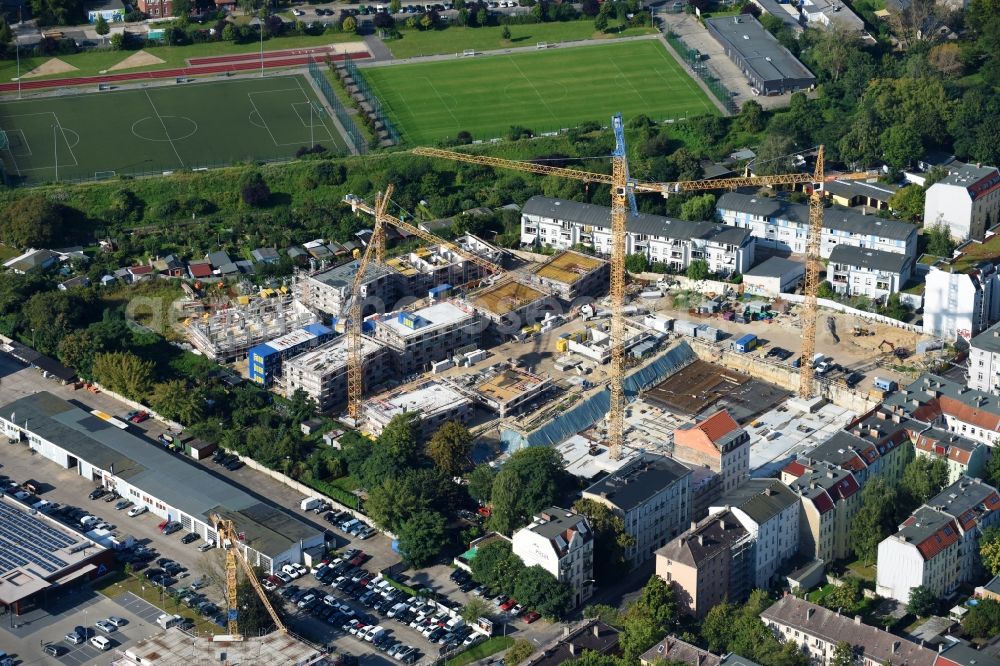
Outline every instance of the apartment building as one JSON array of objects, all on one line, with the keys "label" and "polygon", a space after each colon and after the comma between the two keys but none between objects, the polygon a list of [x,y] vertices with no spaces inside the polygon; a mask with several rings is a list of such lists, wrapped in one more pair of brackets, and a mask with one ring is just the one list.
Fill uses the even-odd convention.
[{"label": "apartment building", "polygon": [[741,602],[749,592],[751,579],[753,542],[752,536],[729,511],[724,510],[701,521],[663,547],[656,551],[656,575],[674,587],[679,612],[702,619],[711,608],[726,601]]},{"label": "apartment building", "polygon": [[586,517],[558,507],[551,507],[537,513],[530,524],[514,532],[512,540],[512,550],[522,561],[526,567],[539,565],[569,587],[573,595],[574,607],[580,606],[591,597],[593,589],[593,561],[594,535]]},{"label": "apartment building", "polygon": [[828,462],[820,462],[808,470],[799,462],[793,462],[783,469],[783,478],[790,472],[796,476],[788,483],[792,492],[799,496],[801,504],[799,523],[799,552],[808,557],[829,562],[849,556],[853,551],[847,536],[851,522],[860,506],[861,486],[853,474]]},{"label": "apartment building", "polygon": [[[1000,318],[1000,275],[993,264],[986,262],[969,265],[960,257],[956,261],[931,266],[925,278],[923,333],[940,337],[950,342],[960,338],[969,341]],[[1000,247],[1000,236],[994,234],[992,244]]]},{"label": "apartment building", "polygon": [[874,300],[880,300],[903,289],[913,273],[914,256],[840,244],[831,250],[827,272],[827,278],[836,292],[845,296],[866,296]]},{"label": "apartment building", "polygon": [[[359,269],[359,262],[350,261],[335,267],[297,276],[293,290],[297,300],[312,310],[336,319],[347,312],[343,310],[350,299],[350,292]],[[360,295],[364,303],[364,315],[373,312],[385,312],[391,310],[399,297],[398,286],[395,271],[377,262],[369,262],[359,287]]]},{"label": "apartment building", "polygon": [[968,388],[958,383],[937,375],[925,373],[908,386],[889,396],[883,403],[887,409],[940,428],[973,441],[993,446],[1000,440],[1000,396]]},{"label": "apartment building", "polygon": [[681,425],[674,433],[674,446],[673,457],[687,464],[710,468],[721,476],[720,492],[727,495],[749,479],[749,433],[742,429],[725,409],[721,409],[698,423]]},{"label": "apartment building", "polygon": [[[347,403],[347,375],[348,341],[344,335],[315,349],[291,358],[284,362],[282,381],[286,397],[290,398],[300,389],[317,403],[319,411],[325,412]],[[383,382],[391,375],[389,354],[385,347],[366,336],[362,336],[361,349],[364,384],[369,390]]]},{"label": "apartment building", "polygon": [[[754,263],[754,240],[748,232],[709,222],[693,222],[646,214],[630,215],[627,220],[626,253],[644,253],[651,262],[665,263],[672,271],[684,271],[692,260],[701,259],[707,261],[710,272],[725,275],[746,272]],[[525,245],[539,245],[561,249],[569,249],[577,245],[591,246],[597,255],[610,256],[611,249],[610,208],[541,196],[534,196],[522,207],[521,230],[521,243]]]},{"label": "apartment building", "polygon": [[[805,254],[809,230],[809,205],[791,203],[785,200],[731,192],[721,196],[717,204],[717,217],[727,225],[749,230],[761,247],[784,252]],[[912,257],[917,255],[917,228],[913,225],[894,220],[865,215],[852,209],[834,207],[825,209],[820,252],[822,258],[829,258],[835,246],[846,245],[902,254]]]},{"label": "apartment building", "polygon": [[502,263],[502,250],[471,234],[467,234],[455,239],[453,248],[446,245],[429,246],[388,258],[385,263],[388,267],[396,272],[399,290],[402,294],[421,298],[426,296],[431,289],[443,285],[455,286],[466,284],[484,277],[486,272],[479,264],[468,260],[458,253],[455,248],[474,254],[496,264]]},{"label": "apartment building", "polygon": [[645,453],[583,490],[583,497],[605,504],[623,518],[626,530],[636,541],[624,554],[633,567],[652,557],[656,550],[684,531],[689,524],[691,513],[691,470],[673,459],[650,453]]},{"label": "apartment building", "polygon": [[393,418],[402,414],[414,414],[418,420],[422,435],[424,439],[431,437],[444,422],[452,420],[462,423],[468,423],[472,415],[472,400],[443,382],[427,381],[413,388],[403,388],[367,399],[363,406],[363,417],[367,431],[377,437]]},{"label": "apartment building", "polygon": [[1000,395],[1000,322],[985,330],[972,338],[969,344],[968,373],[967,386],[972,389]]},{"label": "apartment building", "polygon": [[801,506],[798,496],[778,479],[750,479],[740,487],[724,495],[709,510],[712,515],[728,510],[749,534],[754,542],[750,572],[750,583],[753,588],[768,589],[775,581],[778,574],[799,551],[799,526]]},{"label": "apartment building", "polygon": [[432,363],[451,357],[459,349],[478,345],[482,329],[482,322],[474,310],[459,303],[448,301],[443,301],[412,311],[394,312],[374,319],[372,337],[393,351],[394,367],[401,376],[415,372],[429,370]]},{"label": "apartment building", "polygon": [[918,509],[902,524],[897,532],[879,543],[876,590],[879,595],[908,603],[913,587],[924,586],[940,598],[949,597],[960,584],[978,579],[982,572],[978,554],[979,536],[983,530],[1000,523],[1000,495],[995,488],[976,479],[962,477]]},{"label": "apartment building", "polygon": [[248,372],[250,380],[268,387],[281,371],[284,360],[329,341],[335,334],[333,330],[318,323],[314,323],[265,343],[252,347],[248,353]]},{"label": "apartment building", "polygon": [[859,615],[851,618],[791,595],[785,595],[761,614],[761,619],[781,641],[797,644],[816,666],[832,666],[837,645],[842,642],[849,643],[858,657],[859,666],[886,666],[890,663],[899,666],[934,666],[938,653],[890,633],[862,623]]},{"label": "apartment building", "polygon": [[983,240],[986,232],[1000,220],[1000,171],[995,167],[955,162],[948,166],[949,175],[928,188],[925,195],[924,222],[925,228],[941,223],[947,226],[953,238],[963,241],[968,239]]},{"label": "apartment building", "polygon": [[927,426],[924,430],[910,432],[916,455],[934,459],[943,459],[947,465],[949,483],[953,483],[963,476],[975,478],[981,477],[990,455],[990,446],[937,428]]}]

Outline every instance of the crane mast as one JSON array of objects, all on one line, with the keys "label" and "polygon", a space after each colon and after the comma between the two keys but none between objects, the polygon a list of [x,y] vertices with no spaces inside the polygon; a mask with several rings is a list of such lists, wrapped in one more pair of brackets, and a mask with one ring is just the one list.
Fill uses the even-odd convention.
[{"label": "crane mast", "polygon": [[800,359],[800,377],[798,396],[803,399],[812,399],[814,386],[814,369],[813,360],[816,342],[816,325],[818,310],[817,298],[819,285],[822,224],[824,215],[823,196],[819,186],[824,177],[824,147],[820,146],[817,155],[814,176],[814,183],[809,202],[809,213],[810,229],[807,241],[807,250],[804,292],[805,299],[801,317],[802,341]]}]

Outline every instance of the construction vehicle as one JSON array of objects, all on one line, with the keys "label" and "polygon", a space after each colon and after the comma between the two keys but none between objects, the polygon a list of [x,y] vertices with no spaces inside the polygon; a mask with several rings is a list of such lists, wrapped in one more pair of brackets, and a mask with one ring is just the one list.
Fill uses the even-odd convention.
[{"label": "construction vehicle", "polygon": [[860,337],[871,336],[875,335],[875,331],[867,328],[860,325],[853,325],[853,337]]},{"label": "construction vehicle", "polygon": [[[658,183],[639,183],[629,177],[621,114],[616,114],[611,121],[615,136],[615,150],[612,156],[612,174],[605,174],[530,162],[523,162],[501,158],[469,154],[436,148],[419,147],[412,150],[414,154],[550,176],[555,176],[611,186],[612,209],[611,214],[611,300],[612,324],[611,400],[608,417],[608,436],[609,452],[612,459],[620,459],[624,418],[624,322],[622,313],[625,282],[625,266],[626,201],[634,208],[634,193],[658,193],[665,196],[675,193],[757,186],[790,185],[800,184],[810,186],[812,191],[809,198],[810,228],[807,246],[807,266],[804,284],[805,302],[800,320],[802,324],[802,358],[811,358],[815,351],[817,306],[817,294],[821,269],[820,248],[824,206],[821,185],[828,180],[842,179],[857,180],[872,178],[870,172],[842,174],[828,178],[824,174],[824,146],[818,147],[814,172],[763,176],[746,176],[711,180]],[[806,399],[812,398],[814,387],[814,367],[804,363],[800,370],[799,397]]]},{"label": "construction vehicle", "polygon": [[244,541],[241,534],[237,532],[234,522],[217,514],[212,514],[212,522],[217,534],[217,543],[226,550],[226,596],[228,608],[228,635],[225,640],[240,641],[244,638],[240,632],[238,620],[238,611],[237,586],[238,562],[243,569],[255,591],[281,634],[288,632],[280,617],[269,601],[253,569],[246,559],[240,547],[241,542]]}]

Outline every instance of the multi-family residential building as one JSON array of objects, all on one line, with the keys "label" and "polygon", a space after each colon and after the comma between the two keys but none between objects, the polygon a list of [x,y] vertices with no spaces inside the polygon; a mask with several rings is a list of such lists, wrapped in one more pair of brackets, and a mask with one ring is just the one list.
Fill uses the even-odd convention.
[{"label": "multi-family residential building", "polygon": [[987,230],[997,224],[1000,211],[1000,170],[994,167],[954,162],[948,166],[949,175],[928,188],[925,195],[924,226],[928,228],[941,223],[947,226],[953,238],[964,241],[968,239],[983,240]]},{"label": "multi-family residential building", "polygon": [[[290,398],[296,391],[301,390],[316,402],[319,411],[326,412],[347,402],[347,372],[348,342],[346,337],[342,336],[319,347],[286,360],[282,372],[282,381],[286,396]],[[369,390],[381,383],[390,376],[390,359],[386,348],[365,335],[361,337],[364,383]]]},{"label": "multi-family residential building", "polygon": [[138,0],[137,9],[153,19],[160,18],[169,18],[173,17],[172,0]]},{"label": "multi-family residential building", "polygon": [[799,525],[801,506],[798,496],[778,479],[750,479],[740,487],[724,495],[709,511],[713,514],[728,510],[750,535],[754,542],[750,575],[751,587],[768,590],[775,581],[777,574],[799,551]]},{"label": "multi-family residential building", "polygon": [[853,474],[830,463],[824,462],[814,465],[812,469],[807,469],[799,462],[793,462],[784,468],[783,477],[797,473],[797,477],[789,482],[790,489],[800,497],[801,504],[799,524],[799,552],[808,557],[828,562],[846,557],[853,552],[848,537],[850,524],[860,505],[861,486]]},{"label": "multi-family residential building", "polygon": [[366,430],[377,437],[394,417],[404,414],[416,415],[422,435],[426,439],[430,437],[447,421],[453,420],[465,424],[471,419],[473,408],[472,400],[448,384],[431,380],[420,384],[413,388],[407,387],[366,399],[363,405],[363,415]]},{"label": "multi-family residential building", "polygon": [[531,274],[526,276],[563,300],[569,302],[579,297],[602,295],[607,292],[610,282],[610,263],[600,258],[569,250],[563,250],[533,270]]},{"label": "multi-family residential building", "polygon": [[654,552],[686,529],[691,518],[691,470],[671,458],[649,453],[644,453],[583,491],[583,497],[606,505],[623,518],[626,531],[634,538],[634,543],[624,554],[634,567],[652,557]]},{"label": "multi-family residential building", "polygon": [[656,574],[674,587],[679,611],[699,619],[704,617],[711,608],[726,601],[739,602],[748,594],[753,577],[753,537],[727,509],[701,521],[656,552]]},{"label": "multi-family residential building", "polygon": [[[731,192],[721,196],[717,204],[717,215],[724,224],[749,230],[761,247],[795,253],[805,253],[809,230],[809,205],[791,203],[785,200]],[[833,207],[825,209],[820,251],[822,257],[828,259],[834,247],[841,244],[887,252],[893,252],[915,257],[917,252],[917,228],[913,225],[894,220],[865,215],[850,209]]]},{"label": "multi-family residential building", "polygon": [[971,440],[993,446],[1000,440],[1000,396],[968,388],[941,376],[925,373],[908,386],[889,396],[883,403],[886,409],[941,428]]},{"label": "multi-family residential building", "polygon": [[314,323],[265,343],[252,347],[248,353],[248,372],[250,380],[268,387],[281,371],[283,361],[320,345],[331,339],[335,334],[333,330],[319,323]]},{"label": "multi-family residential building", "polygon": [[394,312],[374,319],[372,337],[392,350],[395,369],[402,375],[430,369],[432,363],[451,357],[457,349],[477,345],[482,331],[482,321],[473,309],[458,302],[444,301],[412,311]]},{"label": "multi-family residential building", "polygon": [[911,430],[910,435],[913,442],[916,455],[934,459],[941,459],[946,462],[948,471],[948,482],[953,483],[963,476],[975,478],[981,477],[990,455],[990,446],[938,428],[927,427],[921,430]]},{"label": "multi-family residential building", "polygon": [[827,277],[835,291],[845,296],[866,296],[874,300],[879,300],[902,290],[911,276],[913,270],[914,256],[840,244],[831,250],[827,272]]},{"label": "multi-family residential building", "polygon": [[969,344],[968,369],[968,377],[967,386],[972,389],[988,392],[1000,395],[1000,322],[972,338]]},{"label": "multi-family residential building", "polygon": [[[350,299],[350,292],[359,268],[357,261],[350,261],[341,265],[300,276],[295,281],[294,292],[297,299],[312,310],[336,318],[340,317],[345,306]],[[369,262],[359,287],[360,295],[364,303],[364,315],[373,311],[384,312],[392,309],[398,298],[398,286],[395,271],[377,262]]]},{"label": "multi-family residential building", "polygon": [[919,508],[902,524],[897,532],[879,543],[876,590],[879,595],[908,603],[913,587],[923,586],[939,597],[948,597],[961,584],[976,579],[981,573],[978,542],[982,530],[1000,523],[1000,495],[995,488],[977,479],[962,477]]},{"label": "multi-family residential building", "polygon": [[720,493],[725,494],[736,489],[749,478],[749,433],[739,426],[726,410],[722,409],[699,422],[692,424],[684,424],[674,432],[674,458],[690,465],[702,466],[710,468],[721,476]]},{"label": "multi-family residential building", "polygon": [[590,598],[593,588],[593,560],[594,538],[593,531],[585,517],[559,507],[550,507],[536,514],[531,523],[515,532],[512,539],[512,550],[527,567],[539,565],[569,587],[573,595],[574,607],[579,606]]},{"label": "multi-family residential building", "polygon": [[[956,260],[950,263],[942,263],[931,266],[925,278],[923,332],[928,335],[939,336],[951,342],[959,338],[969,340],[1000,319],[1000,277],[995,266],[988,262],[967,265]],[[1000,235],[991,238],[1000,240]]]},{"label": "multi-family residential building", "polygon": [[852,421],[845,429],[839,431],[813,449],[797,458],[797,462],[807,469],[816,469],[819,464],[826,463],[852,473],[863,487],[871,477],[878,475],[890,483],[899,482],[909,458],[906,445],[909,441],[906,420],[901,418],[894,420],[893,415],[887,411],[876,408]]},{"label": "multi-family residential building", "polygon": [[816,666],[829,666],[833,665],[837,645],[842,642],[850,644],[861,666],[886,666],[890,663],[899,666],[934,666],[937,652],[890,633],[862,623],[859,616],[852,618],[791,595],[785,595],[761,614],[761,619],[782,641],[791,642],[799,646]]},{"label": "multi-family residential building", "polygon": [[[627,220],[626,253],[644,253],[650,261],[666,264],[674,271],[683,271],[693,260],[702,259],[706,261],[711,272],[726,275],[745,272],[754,263],[754,239],[746,231],[733,229],[711,222],[692,222],[648,214],[630,215]],[[611,251],[610,208],[541,196],[529,198],[522,208],[521,229],[521,243],[527,245],[540,245],[561,249],[569,249],[577,245],[590,246],[598,255],[609,256]]]}]

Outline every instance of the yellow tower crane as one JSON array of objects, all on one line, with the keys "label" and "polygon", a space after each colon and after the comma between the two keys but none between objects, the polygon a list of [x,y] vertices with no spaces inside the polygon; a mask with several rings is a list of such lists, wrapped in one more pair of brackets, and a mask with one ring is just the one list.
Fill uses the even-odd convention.
[{"label": "yellow tower crane", "polygon": [[655,183],[637,182],[629,178],[621,117],[618,113],[612,121],[617,146],[612,157],[612,174],[606,174],[487,156],[472,155],[438,148],[420,147],[411,150],[413,154],[610,185],[612,202],[611,221],[612,248],[611,257],[611,307],[612,313],[610,403],[608,419],[608,441],[611,458],[617,459],[621,457],[624,417],[624,325],[623,309],[625,278],[625,244],[626,200],[632,202],[633,193],[658,193],[665,196],[673,193],[745,187],[804,184],[812,185],[810,199],[810,229],[807,244],[807,263],[805,281],[806,298],[801,318],[802,338],[799,396],[805,399],[812,398],[814,373],[811,361],[815,349],[817,294],[821,264],[819,260],[823,213],[822,183],[836,179],[860,180],[873,177],[872,172],[852,173],[827,178],[824,173],[824,148],[819,147],[814,174],[803,173],[755,176],[748,175],[710,180]]},{"label": "yellow tower crane", "polygon": [[226,550],[226,595],[228,607],[228,640],[243,640],[238,621],[237,576],[239,562],[255,591],[274,622],[278,631],[284,634],[288,631],[268,599],[252,568],[245,558],[239,546],[241,540],[235,526],[234,522],[214,513],[212,519],[214,528],[217,533],[217,543]]}]

